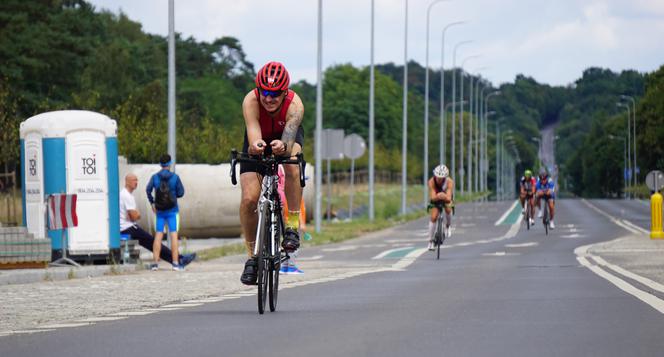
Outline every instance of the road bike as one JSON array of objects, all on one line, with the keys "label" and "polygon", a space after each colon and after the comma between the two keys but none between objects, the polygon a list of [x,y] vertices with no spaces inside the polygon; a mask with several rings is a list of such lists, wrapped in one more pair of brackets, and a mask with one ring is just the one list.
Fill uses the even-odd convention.
[{"label": "road bike", "polygon": [[525,205],[526,208],[524,212],[524,218],[526,222],[527,230],[529,230],[531,225],[531,220],[533,216],[533,206],[531,203],[532,198],[532,194],[527,194],[525,200],[526,204]]},{"label": "road bike", "polygon": [[450,227],[448,227],[444,206],[432,202],[431,205],[439,209],[439,214],[436,222],[434,234],[434,245],[436,250],[437,260],[441,259],[440,258],[440,251],[445,239],[450,236]]},{"label": "road bike", "polygon": [[546,195],[541,197],[544,201],[543,204],[543,212],[542,219],[545,229],[546,235],[548,235],[549,227],[549,219],[550,221],[549,213],[549,209],[548,202],[550,198]]},{"label": "road bike", "polygon": [[284,231],[284,223],[281,200],[277,190],[278,184],[278,165],[283,164],[299,165],[300,178],[300,186],[305,187],[305,163],[302,153],[296,154],[295,158],[270,155],[261,155],[255,156],[231,150],[231,180],[233,185],[237,185],[236,172],[236,166],[237,162],[257,165],[258,172],[262,173],[262,186],[258,204],[258,220],[255,244],[253,255],[258,261],[257,283],[258,287],[258,314],[263,314],[269,296],[269,308],[272,313],[276,310],[278,293],[280,265],[291,257],[281,247],[281,241]]}]

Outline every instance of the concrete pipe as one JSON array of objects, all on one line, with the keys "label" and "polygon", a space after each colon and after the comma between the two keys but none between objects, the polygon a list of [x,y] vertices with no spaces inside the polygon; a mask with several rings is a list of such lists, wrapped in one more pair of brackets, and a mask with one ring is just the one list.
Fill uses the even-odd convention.
[{"label": "concrete pipe", "polygon": [[[197,238],[218,237],[238,237],[241,233],[239,210],[241,195],[241,190],[239,182],[239,164],[237,168],[238,186],[233,186],[230,179],[230,164],[211,165],[203,164],[177,164],[176,172],[180,177],[185,188],[185,194],[183,198],[178,200],[180,211],[180,234],[187,237]],[[129,164],[121,156],[119,168],[121,188],[124,186],[124,178],[127,173],[134,173],[138,178],[138,187],[133,193],[142,216],[139,225],[153,234],[155,219],[145,193],[145,189],[148,181],[160,169],[158,164]],[[313,165],[307,165],[305,174],[307,179],[303,194],[307,211],[308,220],[313,217],[314,194]]]}]

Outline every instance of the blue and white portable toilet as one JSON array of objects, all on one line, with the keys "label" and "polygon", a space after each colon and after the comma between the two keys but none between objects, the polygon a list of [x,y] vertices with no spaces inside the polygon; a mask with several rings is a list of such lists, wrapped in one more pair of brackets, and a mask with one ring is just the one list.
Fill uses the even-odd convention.
[{"label": "blue and white portable toilet", "polygon": [[[120,246],[119,217],[119,194],[117,126],[115,121],[104,115],[89,111],[67,110],[43,113],[32,117],[23,122],[20,127],[21,147],[21,166],[23,174],[24,222],[30,232],[38,236],[43,233],[45,222],[44,216],[45,208],[44,200],[49,195],[55,193],[77,194],[77,205],[78,227],[68,229],[68,255],[77,256],[118,255]],[[53,257],[59,257],[61,248],[61,231],[47,231],[52,243]]]}]

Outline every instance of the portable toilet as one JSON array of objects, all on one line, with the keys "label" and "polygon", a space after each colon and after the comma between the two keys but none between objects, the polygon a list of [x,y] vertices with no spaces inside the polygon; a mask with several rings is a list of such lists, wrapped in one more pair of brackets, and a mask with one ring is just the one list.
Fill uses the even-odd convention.
[{"label": "portable toilet", "polygon": [[38,125],[34,125],[37,121],[33,121],[29,124],[21,123],[20,130],[20,149],[22,186],[23,206],[23,223],[27,228],[28,232],[32,234],[35,238],[42,239],[46,237],[45,228],[45,213],[44,190],[43,157],[42,143],[43,137],[42,128]]},{"label": "portable toilet", "polygon": [[[118,258],[120,245],[119,218],[119,196],[117,126],[115,121],[104,115],[89,111],[67,110],[43,113],[30,118],[21,123],[21,150],[22,154],[21,163],[24,173],[32,168],[30,160],[41,155],[42,160],[37,162],[36,170],[42,169],[41,184],[43,195],[36,194],[38,182],[37,178],[31,178],[30,171],[23,179],[25,225],[36,232],[45,226],[44,211],[44,201],[48,195],[56,193],[77,194],[77,206],[78,226],[67,230],[67,245],[68,255],[75,259],[83,255],[88,259],[105,258],[110,253]],[[61,239],[62,231],[47,231],[52,243],[53,259],[61,255]],[[35,143],[41,136],[41,145]],[[27,205],[35,205],[32,211]]]}]

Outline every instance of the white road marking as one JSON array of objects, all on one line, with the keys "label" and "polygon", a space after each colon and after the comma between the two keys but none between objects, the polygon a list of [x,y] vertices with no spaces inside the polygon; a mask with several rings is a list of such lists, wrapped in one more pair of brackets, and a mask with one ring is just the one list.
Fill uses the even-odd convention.
[{"label": "white road marking", "polygon": [[[413,245],[413,243],[395,243],[390,245],[393,247],[412,247]],[[425,240],[419,240],[419,242],[423,242]]]},{"label": "white road marking", "polygon": [[648,286],[661,293],[664,293],[664,285],[661,284],[650,279],[633,273],[622,268],[618,266],[607,262],[602,258],[598,256],[593,255],[592,258],[600,265],[605,266],[611,269],[620,274],[636,281],[644,285]]},{"label": "white road marking", "polygon": [[73,323],[68,323],[52,324],[42,325],[38,327],[39,330],[50,329],[65,328],[76,327],[87,326],[92,324],[89,322],[71,322]]},{"label": "white road marking", "polygon": [[[388,245],[386,244],[381,243],[379,244],[364,244],[359,247],[366,248],[380,248],[385,247]],[[421,241],[421,237],[420,239],[415,239],[412,241]]]},{"label": "white road marking", "polygon": [[172,311],[180,310],[180,308],[148,308],[150,309],[145,309],[145,311],[155,312]]},{"label": "white road marking", "polygon": [[461,223],[460,226],[463,227],[475,227],[476,225],[476,223]]},{"label": "white road marking", "polygon": [[92,323],[109,321],[113,321],[125,319],[128,317],[126,316],[102,316],[98,317],[94,317],[83,319],[77,320],[74,322],[81,322]]},{"label": "white road marking", "polygon": [[631,222],[624,219],[621,220],[621,221],[626,224],[639,231],[643,233],[644,234],[650,234],[650,231],[638,226]]},{"label": "white road marking", "polygon": [[558,237],[562,238],[571,239],[582,238],[586,237],[586,235],[582,235],[578,234],[574,233],[576,234],[565,235],[561,235]]},{"label": "white road marking", "polygon": [[486,253],[481,254],[484,256],[505,256],[506,254],[507,253],[503,251],[502,252]]},{"label": "white road marking", "polygon": [[420,256],[426,252],[427,252],[427,248],[421,248],[413,251],[409,253],[404,257],[394,264],[392,266],[393,269],[402,270],[409,266],[411,264]]},{"label": "white road marking", "polygon": [[305,257],[299,257],[298,256],[297,261],[309,261],[318,260],[324,257],[322,256],[324,255],[313,255],[315,256]]},{"label": "white road marking", "polygon": [[509,209],[505,211],[503,215],[495,222],[495,226],[497,226],[501,224],[507,217],[512,211],[519,202],[518,200],[514,200],[516,201],[511,205]]},{"label": "white road marking", "polygon": [[380,253],[372,258],[373,260],[380,259],[394,252],[413,248],[411,247],[413,246],[404,248],[404,247],[392,249],[387,250]]},{"label": "white road marking", "polygon": [[22,330],[14,330],[10,332],[13,334],[29,334],[41,332],[47,332],[56,330],[53,328],[48,329],[44,328],[34,328],[36,329]]},{"label": "white road marking", "polygon": [[390,243],[394,243],[417,242],[422,242],[426,241],[426,239],[420,238],[411,238],[407,239],[389,239],[384,242]]},{"label": "white road marking", "polygon": [[643,229],[637,229],[633,228],[633,223],[631,226],[624,223],[624,220],[620,220],[616,218],[602,210],[598,208],[585,199],[582,199],[582,202],[592,209],[606,217],[614,223],[631,232],[635,234],[644,233]]},{"label": "white road marking", "polygon": [[525,242],[527,243],[513,244],[506,244],[505,247],[514,248],[526,247],[530,247],[539,245],[539,243],[535,242]]},{"label": "white road marking", "polygon": [[325,252],[329,252],[348,251],[357,249],[357,246],[353,245],[345,245],[343,246],[336,247],[330,248],[326,248],[320,249]]},{"label": "white road marking", "polygon": [[657,283],[647,278],[642,277],[617,266],[607,263],[601,258],[587,252],[594,245],[586,245],[575,248],[574,252],[577,256],[577,259],[582,265],[601,277],[607,280],[622,290],[628,293],[649,305],[664,315],[664,301],[654,295],[639,289],[622,279],[601,268],[600,266],[592,264],[587,258],[590,257],[601,265],[603,265],[621,274],[637,281],[653,289],[661,292],[664,287]]},{"label": "white road marking", "polygon": [[171,304],[162,306],[162,308],[180,308],[193,307],[203,305],[202,303],[183,303],[179,304]]},{"label": "white road marking", "polygon": [[129,311],[125,312],[120,312],[111,314],[108,316],[142,316],[152,314],[156,312],[157,311]]}]

